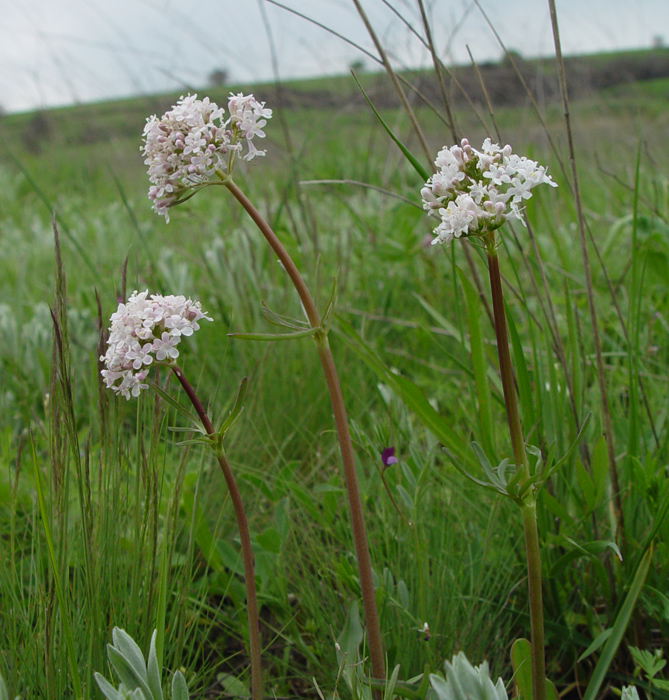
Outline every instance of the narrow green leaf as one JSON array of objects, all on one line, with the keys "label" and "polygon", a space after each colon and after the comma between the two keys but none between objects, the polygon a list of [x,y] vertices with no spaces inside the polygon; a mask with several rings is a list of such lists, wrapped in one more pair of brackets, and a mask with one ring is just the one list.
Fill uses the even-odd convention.
[{"label": "narrow green leaf", "polygon": [[525,425],[534,426],[537,421],[532,394],[531,381],[524,353],[518,332],[512,315],[507,308],[506,313],[507,322],[514,358],[514,362],[518,384],[518,391]]},{"label": "narrow green leaf", "polygon": [[[500,489],[489,482],[481,480],[462,468],[457,457],[450,452],[446,447],[442,447],[442,451],[448,456],[452,464],[464,477],[481,486],[499,493]],[[506,495],[505,490],[500,492]]]},{"label": "narrow green leaf", "polygon": [[294,330],[301,330],[309,328],[308,322],[292,318],[275,313],[265,302],[262,302],[262,308],[261,312],[264,319],[273,325],[288,328]]},{"label": "narrow green leaf", "polygon": [[564,506],[544,489],[540,494],[540,498],[544,507],[553,515],[563,522],[567,524],[573,523],[573,519],[569,514]]},{"label": "narrow green leaf", "polygon": [[484,451],[476,442],[472,442],[470,446],[474,452],[481,467],[489,482],[498,488],[504,489],[506,485],[505,482],[501,482],[498,476],[493,470],[491,465]]},{"label": "narrow green leaf", "polygon": [[606,641],[609,637],[612,631],[612,628],[607,628],[597,635],[593,641],[582,654],[578,657],[577,663],[580,663],[601,647]]},{"label": "narrow green leaf", "polygon": [[561,466],[567,462],[578,445],[590,420],[592,414],[588,413],[583,421],[578,433],[574,440],[565,454],[552,466],[547,466],[551,463],[547,460],[547,465],[542,475],[542,481],[544,482],[548,480]]},{"label": "narrow green leaf", "polygon": [[166,392],[155,382],[150,382],[149,384],[152,389],[167,403],[178,412],[188,419],[193,426],[193,429],[199,432],[206,433],[200,420],[193,414],[185,408]]},{"label": "narrow green leaf", "polygon": [[600,503],[606,492],[608,473],[608,462],[605,439],[600,437],[594,448],[591,460],[591,475],[595,491],[595,502]]},{"label": "narrow green leaf", "polygon": [[322,316],[321,324],[326,332],[329,330],[336,306],[337,296],[337,280],[336,276],[333,280],[333,284],[331,294],[328,302]]},{"label": "narrow green leaf", "polygon": [[397,664],[394,669],[389,680],[386,685],[384,693],[384,700],[392,700],[395,696],[395,687],[397,683],[398,678],[401,665]]},{"label": "narrow green leaf", "polygon": [[263,341],[267,342],[291,340],[312,336],[319,328],[309,328],[309,329],[298,331],[291,333],[280,334],[260,333],[229,333],[227,337],[245,340]]},{"label": "narrow green leaf", "polygon": [[650,546],[638,565],[631,585],[612,628],[612,631],[592,674],[584,695],[583,700],[595,700],[621,642],[637,600],[646,580],[652,557],[652,546]]},{"label": "narrow green leaf", "polygon": [[465,275],[460,268],[456,268],[465,296],[470,343],[470,352],[475,381],[476,393],[479,406],[479,420],[483,447],[487,453],[494,455],[494,423],[492,417],[492,406],[490,386],[487,376],[487,365],[480,322],[481,314],[481,303],[477,293]]},{"label": "narrow green leaf", "polygon": [[430,669],[428,664],[426,664],[423,675],[416,694],[418,700],[423,700],[426,696],[430,686]]},{"label": "narrow green leaf", "polygon": [[585,503],[585,514],[591,513],[595,506],[595,487],[590,476],[585,469],[580,460],[577,460],[575,466],[576,477]]},{"label": "narrow green leaf", "polygon": [[243,403],[246,393],[248,385],[248,380],[245,376],[240,383],[234,404],[227,417],[217,432],[220,436],[224,436],[227,432],[236,422],[240,416],[243,409]]},{"label": "narrow green leaf", "polygon": [[385,130],[401,151],[422,179],[423,181],[427,181],[429,174],[417,160],[393,133],[373,105],[359,81],[357,77],[354,74],[353,77],[362,93],[369,106]]}]

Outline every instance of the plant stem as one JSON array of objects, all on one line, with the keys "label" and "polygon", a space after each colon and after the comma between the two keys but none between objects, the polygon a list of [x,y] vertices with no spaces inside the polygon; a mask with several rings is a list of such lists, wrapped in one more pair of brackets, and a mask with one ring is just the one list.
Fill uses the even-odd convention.
[{"label": "plant stem", "polygon": [[[261,657],[261,647],[257,599],[255,585],[254,566],[247,518],[239,490],[222,448],[218,442],[214,448],[214,453],[222,471],[229,491],[235,514],[239,533],[242,553],[247,604],[251,666],[251,691],[253,700],[263,700]],[[209,436],[215,435],[215,430],[205,410],[190,384],[179,367],[175,365],[170,366],[187,395]]]},{"label": "plant stem", "polygon": [[307,286],[291,258],[271,228],[252,203],[233,181],[228,178],[225,185],[248,213],[275,253],[289,276],[298,294],[311,328],[320,329],[314,336],[329,391],[341,454],[361,589],[373,678],[385,680],[385,667],[383,649],[372,575],[371,564],[353,452],[345,407],[336,369],[326,334],[321,325],[321,319]]},{"label": "plant stem", "polygon": [[[500,271],[495,242],[495,232],[490,232],[486,238],[486,244],[499,362],[508,424],[516,468],[522,473],[520,487],[529,479],[530,475],[519,414],[510,355]],[[526,493],[520,506],[522,515],[526,549],[531,636],[531,655],[533,700],[545,700],[546,693],[543,610],[540,550],[536,515],[536,502],[530,487]]]}]

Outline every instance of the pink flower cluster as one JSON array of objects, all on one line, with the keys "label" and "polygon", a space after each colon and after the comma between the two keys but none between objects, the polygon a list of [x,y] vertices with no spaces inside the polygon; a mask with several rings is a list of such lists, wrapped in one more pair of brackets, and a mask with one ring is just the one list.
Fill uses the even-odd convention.
[{"label": "pink flower cluster", "polygon": [[143,383],[148,373],[148,367],[153,361],[170,362],[180,355],[176,347],[184,336],[191,336],[199,327],[198,321],[202,319],[212,321],[201,309],[200,303],[181,296],[148,295],[148,291],[140,292],[134,291],[126,303],[120,303],[117,310],[111,317],[111,325],[107,353],[99,358],[107,366],[101,372],[105,385],[126,398],[137,397],[142,389],[149,387]]},{"label": "pink flower cluster", "polygon": [[266,153],[257,149],[253,142],[254,137],[264,138],[265,134],[262,129],[272,115],[272,110],[266,108],[251,95],[240,94],[231,95],[228,104],[229,118],[224,118],[225,110],[206,98],[198,100],[196,95],[181,97],[177,104],[159,119],[154,115],[148,119],[144,129],[144,145],[142,149],[150,180],[149,198],[155,211],[169,221],[169,207],[175,204],[194,186],[208,182],[216,175],[225,176],[235,157],[249,160]]},{"label": "pink flower cluster", "polygon": [[507,145],[501,148],[488,138],[484,141],[481,152],[472,148],[466,138],[462,140],[461,145],[443,149],[439,152],[435,161],[438,171],[430,177],[421,192],[424,208],[429,214],[441,217],[441,224],[434,230],[435,236],[431,243],[446,243],[456,238],[486,234],[498,228],[508,219],[519,219],[523,224],[521,204],[532,196],[531,189],[542,183],[557,186],[546,173],[546,169],[536,162],[512,153],[511,146]]}]

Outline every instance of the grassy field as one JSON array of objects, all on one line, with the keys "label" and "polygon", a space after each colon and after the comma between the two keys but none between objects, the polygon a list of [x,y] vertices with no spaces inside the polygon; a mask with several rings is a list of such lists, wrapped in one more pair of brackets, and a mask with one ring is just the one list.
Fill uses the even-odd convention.
[{"label": "grassy field", "polygon": [[[278,697],[317,697],[313,677],[326,695],[351,696],[338,672],[335,644],[360,595],[328,394],[310,340],[264,344],[228,338],[230,332],[271,331],[261,314],[262,301],[279,314],[301,317],[299,302],[276,259],[228,193],[210,189],[174,210],[169,226],[149,209],[146,172],[139,151],[144,118],[171,105],[169,96],[2,117],[0,134],[0,669],[12,693],[26,698],[73,699],[77,673],[84,698],[99,697],[91,672],[107,670],[105,650],[113,626],[125,628],[146,651],[153,628],[164,626],[164,666],[183,670],[194,697],[248,696],[248,642],[237,534],[224,482],[204,448],[177,445],[180,435],[167,430],[182,420],[168,404],[149,395],[127,402],[102,389],[99,374],[100,337],[117,302],[135,289],[196,297],[215,320],[190,339],[182,354],[184,368],[216,418],[228,412],[242,376],[250,379],[244,411],[225,444],[250,515],[261,615],[266,687]],[[267,129],[267,157],[241,169],[235,178],[263,212],[325,306],[335,276],[339,299],[331,342],[341,376],[354,442],[389,670],[400,663],[402,679],[413,678],[462,649],[477,664],[486,658],[495,674],[511,679],[509,650],[514,638],[529,635],[523,546],[514,505],[464,479],[440,448],[441,440],[397,387],[396,376],[412,381],[470,459],[469,442],[487,444],[491,461],[510,456],[492,325],[484,307],[468,312],[463,275],[488,295],[485,259],[470,245],[471,267],[461,247],[427,245],[433,225],[419,206],[421,181],[368,108],[350,104],[339,81],[331,107],[278,107]],[[669,521],[658,518],[668,497],[669,165],[666,79],[591,94],[572,104],[575,145],[623,509],[623,529],[614,534],[592,331],[561,110],[556,103],[541,104],[544,127],[528,102],[494,110],[494,125],[485,109],[457,108],[457,130],[476,146],[499,128],[501,142],[547,165],[559,189],[538,192],[527,207],[530,230],[505,225],[501,255],[522,416],[528,443],[564,454],[590,412],[582,443],[540,496],[548,673],[564,694],[575,697],[586,685],[652,538],[653,561],[624,638],[609,669],[607,683],[622,688],[638,666],[627,646],[655,652],[669,641]],[[478,316],[490,389],[490,424],[483,417],[472,350],[472,316]],[[438,114],[423,105],[416,112],[434,153],[452,140]],[[403,111],[385,108],[382,116],[420,160],[420,152]],[[54,340],[51,309],[67,334],[62,354]],[[394,445],[400,463],[384,470],[379,454]],[[62,267],[55,260],[52,215],[60,232]],[[322,94],[328,82],[287,87]],[[347,180],[339,184],[309,184],[315,180]]]}]

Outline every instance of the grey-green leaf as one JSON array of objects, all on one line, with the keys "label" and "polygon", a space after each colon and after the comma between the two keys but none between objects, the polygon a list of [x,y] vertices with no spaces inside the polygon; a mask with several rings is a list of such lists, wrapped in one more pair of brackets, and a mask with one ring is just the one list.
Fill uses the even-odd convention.
[{"label": "grey-green leaf", "polygon": [[186,682],[183,674],[179,671],[177,671],[172,678],[172,700],[189,700],[189,694]]},{"label": "grey-green leaf", "polygon": [[148,685],[151,691],[154,700],[163,700],[163,694],[161,684],[161,674],[157,659],[156,644],[157,631],[154,629],[151,640],[147,668],[147,673]]},{"label": "grey-green leaf", "polygon": [[[94,673],[94,678],[97,684],[101,691],[105,696],[109,700],[118,700],[119,695],[118,691],[98,672]],[[5,700],[7,696],[3,696],[1,691],[0,693],[0,700]]]},{"label": "grey-green leaf", "polygon": [[119,677],[129,690],[133,691],[137,688],[141,689],[147,700],[151,699],[152,695],[147,683],[146,672],[146,667],[143,668],[143,672],[141,675],[128,660],[114,647],[108,645],[108,656],[110,661]]},{"label": "grey-green leaf", "polygon": [[113,646],[131,665],[138,674],[145,680],[147,679],[146,670],[146,663],[142,651],[133,639],[122,629],[114,627],[112,634]]}]

